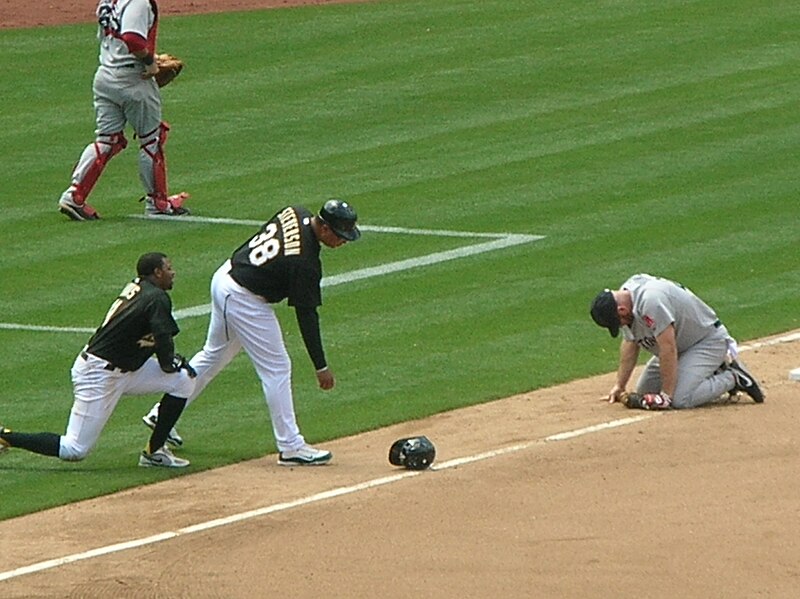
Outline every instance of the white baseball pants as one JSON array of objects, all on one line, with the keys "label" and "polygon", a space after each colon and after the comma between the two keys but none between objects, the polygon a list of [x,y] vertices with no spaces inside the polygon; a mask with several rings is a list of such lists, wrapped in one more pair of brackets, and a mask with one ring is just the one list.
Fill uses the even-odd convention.
[{"label": "white baseball pants", "polygon": [[184,369],[172,374],[162,371],[156,358],[151,356],[139,370],[128,372],[105,369],[108,363],[102,359],[87,353],[86,358],[78,355],[71,370],[74,393],[74,400],[65,434],[61,437],[59,455],[61,460],[78,461],[86,457],[95,445],[102,431],[120,399],[124,395],[140,395],[158,393],[168,393],[176,397],[187,398],[192,394],[195,382]]},{"label": "white baseball pants", "polygon": [[197,373],[195,390],[186,406],[197,397],[205,387],[243,348],[251,360],[260,379],[271,419],[278,451],[296,450],[306,444],[296,421],[291,384],[291,361],[285,346],[280,325],[273,308],[265,299],[242,287],[229,276],[230,261],[226,261],[213,275],[211,283],[212,312],[205,346],[189,361]]}]

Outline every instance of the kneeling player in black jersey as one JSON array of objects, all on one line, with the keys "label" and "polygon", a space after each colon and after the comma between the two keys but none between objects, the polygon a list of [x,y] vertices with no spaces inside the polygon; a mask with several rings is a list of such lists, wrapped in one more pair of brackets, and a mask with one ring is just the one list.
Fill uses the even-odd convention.
[{"label": "kneeling player in black jersey", "polygon": [[14,447],[68,461],[83,460],[92,450],[121,396],[162,393],[159,422],[139,458],[139,466],[186,467],[190,462],[175,455],[164,445],[170,430],[178,419],[195,385],[195,372],[184,358],[174,352],[173,337],[180,331],[172,315],[172,302],[166,291],[172,289],[175,273],[168,257],[160,252],[141,255],[137,264],[137,277],[126,286],[110,307],[101,325],[75,359],[71,372],[74,390],[74,402],[65,434],[14,432],[0,425],[0,452]]}]

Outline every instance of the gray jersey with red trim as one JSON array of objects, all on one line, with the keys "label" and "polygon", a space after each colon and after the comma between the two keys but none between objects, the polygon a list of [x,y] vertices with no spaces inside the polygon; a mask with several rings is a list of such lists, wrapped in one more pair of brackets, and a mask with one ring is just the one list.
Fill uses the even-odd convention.
[{"label": "gray jersey with red trim", "polygon": [[635,341],[639,346],[658,356],[658,346],[656,339],[670,324],[674,324],[677,349],[678,353],[683,352],[714,332],[719,325],[719,320],[714,310],[683,285],[670,280],[645,274],[638,274],[631,277],[621,286],[631,292],[633,305],[633,321],[631,325],[621,327],[624,338],[629,341]]},{"label": "gray jersey with red trim", "polygon": [[142,63],[129,50],[122,38],[125,33],[135,33],[148,41],[148,48],[151,52],[155,52],[155,41],[157,25],[157,5],[149,0],[100,0],[96,12],[99,25],[98,30],[98,37],[100,41],[100,51],[99,60],[101,65],[108,67],[141,67]]}]

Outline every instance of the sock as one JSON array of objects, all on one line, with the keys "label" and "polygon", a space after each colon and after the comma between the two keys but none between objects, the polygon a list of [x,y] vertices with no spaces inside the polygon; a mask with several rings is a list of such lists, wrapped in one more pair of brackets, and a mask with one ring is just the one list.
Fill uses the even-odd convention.
[{"label": "sock", "polygon": [[146,450],[149,454],[159,449],[163,446],[167,439],[170,431],[177,422],[187,402],[187,398],[179,398],[166,393],[161,400],[158,412],[158,421],[149,440]]},{"label": "sock", "polygon": [[32,452],[48,456],[58,457],[60,445],[60,435],[53,433],[18,433],[10,432],[2,434],[2,438],[11,447],[25,449]]}]

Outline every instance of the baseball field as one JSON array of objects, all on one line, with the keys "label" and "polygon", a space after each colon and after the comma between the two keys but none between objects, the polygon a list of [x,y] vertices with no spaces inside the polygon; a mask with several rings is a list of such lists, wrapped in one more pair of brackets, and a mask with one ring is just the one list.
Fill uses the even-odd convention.
[{"label": "baseball field", "polygon": [[[163,91],[164,116],[172,128],[166,149],[171,192],[189,191],[192,217],[167,221],[144,218],[133,143],[110,163],[90,198],[103,220],[77,224],[58,214],[57,201],[80,151],[93,137],[91,82],[97,59],[92,0],[49,7],[0,1],[2,205],[0,271],[0,423],[18,431],[63,431],[72,401],[69,368],[146,251],[164,251],[178,271],[172,296],[179,325],[177,350],[190,356],[201,347],[208,326],[209,278],[223,260],[277,209],[294,202],[315,209],[328,197],[343,197],[357,207],[363,238],[336,251],[324,251],[322,334],[337,387],[320,392],[290,308],[278,308],[293,365],[297,418],[308,441],[335,452],[330,467],[280,469],[260,385],[247,357],[240,355],[184,414],[179,424],[188,471],[141,469],[136,459],[150,432],[140,422],[156,397],[123,399],[90,457],[74,465],[12,449],[0,456],[0,594],[11,597],[599,597],[796,597],[800,565],[800,462],[798,386],[788,372],[800,366],[797,161],[800,154],[800,46],[795,2],[636,0],[555,3],[529,0],[385,0],[369,2],[259,2],[255,0],[161,1],[160,46],[188,63],[178,80]],[[612,384],[618,345],[588,317],[590,299],[640,271],[681,281],[709,303],[743,347],[742,358],[763,383],[766,399],[651,415],[600,401]],[[421,473],[394,469],[385,458],[392,440],[425,433],[438,447],[435,468]]]}]

